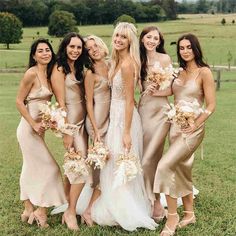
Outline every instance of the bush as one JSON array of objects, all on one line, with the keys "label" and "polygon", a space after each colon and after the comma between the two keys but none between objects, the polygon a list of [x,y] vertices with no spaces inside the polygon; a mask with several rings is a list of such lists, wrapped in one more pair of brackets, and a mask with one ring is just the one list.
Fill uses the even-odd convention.
[{"label": "bush", "polygon": [[232,24],[235,24],[235,20],[232,20]]},{"label": "bush", "polygon": [[9,44],[18,43],[20,43],[20,41],[22,38],[23,31],[22,28],[22,24],[20,20],[13,14],[6,12],[0,12],[0,43],[6,44],[7,45],[7,49],[9,49]]},{"label": "bush", "polygon": [[48,34],[52,36],[61,37],[70,32],[78,32],[78,29],[76,25],[77,22],[76,21],[73,13],[67,12],[68,11],[56,10],[58,11],[54,11],[50,16],[49,19]]},{"label": "bush", "polygon": [[224,17],[221,21],[221,24],[224,25],[226,24],[226,21]]},{"label": "bush", "polygon": [[120,16],[113,22],[113,26],[115,27],[119,22],[124,22],[133,23],[136,27],[136,20],[132,17],[128,15],[124,14]]}]

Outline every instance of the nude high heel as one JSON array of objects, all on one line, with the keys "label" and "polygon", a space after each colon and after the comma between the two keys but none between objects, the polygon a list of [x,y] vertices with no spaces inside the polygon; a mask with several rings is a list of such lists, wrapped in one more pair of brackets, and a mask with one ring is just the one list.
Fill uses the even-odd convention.
[{"label": "nude high heel", "polygon": [[21,215],[21,221],[23,222],[27,222],[30,216],[33,211],[29,211],[31,212],[24,210],[22,214]]},{"label": "nude high heel", "polygon": [[159,223],[164,220],[165,217],[166,219],[168,212],[166,209],[163,209],[163,211],[162,215],[158,216],[152,216],[152,217],[156,223]]},{"label": "nude high heel", "polygon": [[192,217],[188,219],[181,220],[178,225],[179,228],[183,228],[190,224],[192,224],[196,223],[196,219],[195,215],[193,211],[183,211],[183,212],[188,214],[192,214]]},{"label": "nude high heel", "polygon": [[47,223],[47,216],[45,215],[40,215],[35,211],[31,213],[29,217],[28,222],[31,226],[35,220],[37,224],[38,226],[38,227],[42,228],[46,228],[50,226]]},{"label": "nude high heel", "polygon": [[175,229],[170,229],[170,228],[166,223],[164,227],[164,228],[161,233],[160,236],[166,236],[166,235],[170,236],[174,236],[176,229],[179,223],[179,216],[177,212],[175,213],[168,213],[168,215],[173,216],[177,216],[177,222],[174,228]]},{"label": "nude high heel", "polygon": [[86,218],[86,217],[83,213],[81,216],[81,224],[85,224],[90,227],[94,226],[93,225],[93,222],[91,218]]},{"label": "nude high heel", "polygon": [[62,217],[62,224],[65,224],[66,222],[67,227],[71,230],[78,231],[79,229],[77,222],[76,216],[74,216],[70,215],[69,218],[65,212]]}]

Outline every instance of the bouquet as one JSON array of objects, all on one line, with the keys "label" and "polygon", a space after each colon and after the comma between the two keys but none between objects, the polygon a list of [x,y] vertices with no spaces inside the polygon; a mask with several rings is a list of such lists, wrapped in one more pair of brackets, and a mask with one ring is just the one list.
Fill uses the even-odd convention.
[{"label": "bouquet", "polygon": [[47,104],[41,104],[39,105],[39,109],[41,113],[42,123],[46,130],[50,128],[57,137],[62,137],[63,135],[64,134],[73,135],[73,133],[77,130],[77,126],[72,124],[65,123],[65,118],[67,114],[62,108],[59,108],[59,104],[57,103],[53,104],[50,102],[45,103]]},{"label": "bouquet", "polygon": [[94,146],[89,147],[88,151],[88,155],[86,160],[89,165],[93,165],[94,163],[94,169],[103,169],[106,163],[109,158],[108,157],[109,152],[107,147],[101,142],[96,142],[94,145]]},{"label": "bouquet", "polygon": [[162,68],[159,63],[155,63],[153,67],[149,72],[147,75],[147,81],[154,84],[157,87],[159,87],[159,90],[164,90],[168,88],[171,84],[171,82],[179,73],[182,69],[182,68],[175,69],[172,65],[167,66],[169,67]]},{"label": "bouquet", "polygon": [[203,110],[197,100],[198,99],[195,99],[191,102],[189,102],[182,100],[179,101],[178,104],[174,105],[175,104],[170,104],[168,113],[167,111],[166,113],[169,121],[174,122],[181,128],[186,128],[193,124],[194,124],[195,120],[203,111]]},{"label": "bouquet", "polygon": [[72,148],[67,152],[65,153],[64,158],[64,162],[63,166],[64,170],[64,174],[67,176],[71,183],[72,181],[78,177],[82,176],[84,177],[88,176],[90,172],[90,168],[86,162],[86,160],[84,156],[83,158],[81,151],[76,151]]},{"label": "bouquet", "polygon": [[140,161],[138,158],[138,157],[131,153],[127,153],[129,154],[120,154],[116,160],[115,162],[116,166],[115,175],[115,179],[113,185],[113,189],[124,184],[125,184],[133,179],[140,173],[142,173],[142,169],[141,166]]}]

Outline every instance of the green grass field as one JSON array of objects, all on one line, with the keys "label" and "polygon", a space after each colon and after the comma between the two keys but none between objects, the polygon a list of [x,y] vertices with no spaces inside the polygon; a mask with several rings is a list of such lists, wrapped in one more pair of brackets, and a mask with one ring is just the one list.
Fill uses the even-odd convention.
[{"label": "green grass field", "polygon": [[[194,177],[194,184],[201,192],[195,201],[197,221],[195,225],[177,231],[176,236],[236,236],[236,163],[235,159],[236,153],[236,113],[235,109],[236,93],[236,82],[224,82],[217,94],[217,107],[216,111],[206,124],[206,136],[204,140],[204,160],[200,160],[200,154],[197,150],[193,173]],[[127,235],[136,236],[151,236],[158,235],[162,228],[163,224],[154,232],[141,229],[136,232],[129,233],[117,227],[103,227],[97,226],[90,228],[81,225],[80,233],[73,233],[60,224],[61,215],[49,216],[50,229],[39,229],[35,226],[20,223],[20,217],[23,207],[19,199],[19,178],[21,170],[22,158],[16,138],[16,129],[19,122],[20,116],[15,107],[15,99],[17,88],[23,73],[0,73],[0,179],[0,235],[32,236],[38,235],[55,236],[79,235],[84,236],[123,236]],[[215,64],[227,64],[223,54],[229,50],[236,56],[236,42],[232,37],[236,35],[236,26],[229,25],[221,26],[220,21],[223,16],[198,16],[187,15],[188,19],[169,22],[157,23],[165,34],[168,50],[174,55],[174,46],[169,46],[170,42],[178,37],[181,33],[192,31],[200,36],[207,57],[215,60]],[[26,28],[24,32],[24,38],[21,44],[11,46],[12,50],[5,52],[3,45],[0,45],[0,68],[13,67],[21,68],[27,64],[28,50],[33,38],[39,30],[41,36],[46,36],[47,28]],[[49,147],[59,164],[62,164],[64,151],[60,139],[55,138],[49,131],[46,137]],[[82,35],[93,33],[102,36],[108,44],[112,30],[112,26],[88,26],[79,28]],[[236,79],[236,71],[222,72],[222,80]],[[230,22],[236,15],[227,15],[226,21]],[[53,46],[57,47],[59,40],[52,38]],[[216,37],[211,41],[210,37],[213,33]],[[140,24],[139,30],[145,25]],[[226,32],[226,27],[231,30]],[[210,27],[207,32],[207,26]]]}]

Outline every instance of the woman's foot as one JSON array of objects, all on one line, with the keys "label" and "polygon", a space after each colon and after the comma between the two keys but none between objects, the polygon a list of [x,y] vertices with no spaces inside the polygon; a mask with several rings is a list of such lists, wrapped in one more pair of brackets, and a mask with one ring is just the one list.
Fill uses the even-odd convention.
[{"label": "woman's foot", "polygon": [[42,228],[46,228],[50,226],[47,223],[47,215],[46,213],[41,211],[37,209],[38,210],[36,210],[30,214],[28,221],[29,224],[33,224],[34,221],[36,221],[36,222],[38,226],[38,227]]},{"label": "woman's foot", "polygon": [[164,228],[161,233],[160,236],[172,236],[174,235],[179,222],[179,217],[178,213],[168,213],[168,217],[165,225]]},{"label": "woman's foot", "polygon": [[21,215],[21,221],[23,222],[27,222],[30,216],[34,209],[25,209]]},{"label": "woman's foot", "polygon": [[179,222],[178,226],[180,227],[178,228],[183,228],[190,224],[194,224],[196,222],[196,218],[194,212],[192,211],[182,211],[185,213],[183,219]]},{"label": "woman's foot", "polygon": [[78,229],[79,231],[78,222],[77,224],[76,212],[75,214],[71,213],[67,210],[68,211],[65,211],[62,217],[62,224],[66,223],[67,227],[71,230],[77,231]]},{"label": "woman's foot", "polygon": [[157,199],[154,203],[153,212],[152,218],[154,219],[156,223],[158,223],[162,221],[166,216],[167,218],[167,212],[168,214],[167,210],[164,209],[160,202],[161,201],[157,201]]},{"label": "woman's foot", "polygon": [[81,221],[82,225],[84,223],[86,223],[87,226],[92,227],[93,225],[93,220],[91,218],[91,213],[89,213],[85,211],[81,216]]}]

